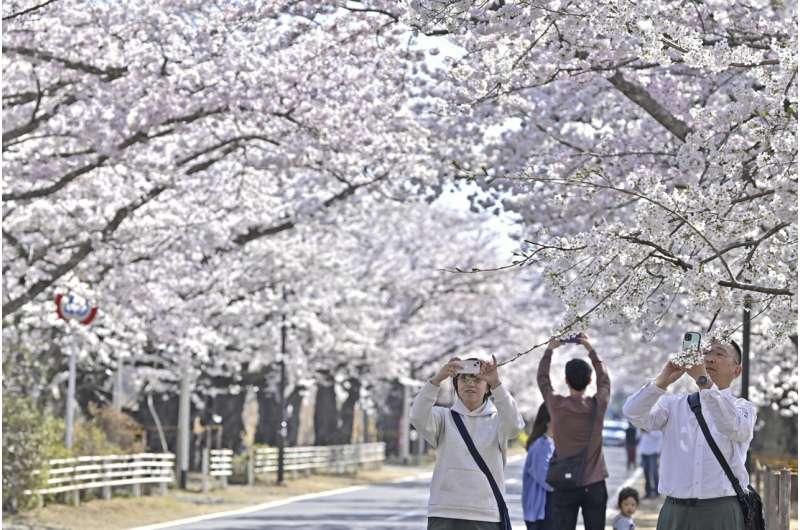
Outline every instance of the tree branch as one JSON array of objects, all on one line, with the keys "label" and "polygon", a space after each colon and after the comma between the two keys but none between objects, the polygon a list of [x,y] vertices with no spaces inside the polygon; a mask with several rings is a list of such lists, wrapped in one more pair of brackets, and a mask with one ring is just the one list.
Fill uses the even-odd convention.
[{"label": "tree branch", "polygon": [[614,75],[608,78],[609,82],[625,96],[644,110],[676,137],[685,142],[687,136],[691,131],[690,127],[681,120],[675,117],[650,95],[645,88],[638,84],[625,79],[621,72],[617,71]]}]

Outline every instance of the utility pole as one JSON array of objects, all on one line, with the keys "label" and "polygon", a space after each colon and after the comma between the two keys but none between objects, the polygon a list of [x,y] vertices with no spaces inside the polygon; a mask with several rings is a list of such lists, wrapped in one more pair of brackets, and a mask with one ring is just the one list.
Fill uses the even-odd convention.
[{"label": "utility pole", "polygon": [[190,363],[188,351],[183,354],[182,362],[180,390],[176,448],[179,485],[180,489],[186,489],[189,464],[190,433]]},{"label": "utility pole", "polygon": [[403,388],[402,411],[400,423],[398,431],[398,450],[400,459],[402,464],[408,464],[410,457],[410,418],[410,385],[402,380],[401,383]]},{"label": "utility pole", "polygon": [[115,375],[115,380],[112,397],[112,408],[117,411],[122,411],[122,395],[123,373],[123,359],[119,354],[117,357],[117,367]]},{"label": "utility pole", "polygon": [[749,357],[750,349],[751,308],[752,302],[752,297],[746,296],[744,304],[742,334],[742,369],[741,398],[748,399],[749,393],[749,375],[750,361]]},{"label": "utility pole", "polygon": [[285,447],[287,432],[287,426],[285,404],[285,394],[286,376],[285,365],[287,329],[286,328],[286,292],[284,287],[283,294],[283,300],[284,304],[281,325],[280,373],[279,396],[280,418],[281,418],[278,442],[278,456],[277,485],[284,485],[284,471]]},{"label": "utility pole", "polygon": [[75,341],[70,346],[69,368],[68,381],[68,389],[66,415],[65,447],[71,450],[73,443],[74,416],[76,385],[76,359],[79,347],[77,343],[79,339],[74,335]]}]

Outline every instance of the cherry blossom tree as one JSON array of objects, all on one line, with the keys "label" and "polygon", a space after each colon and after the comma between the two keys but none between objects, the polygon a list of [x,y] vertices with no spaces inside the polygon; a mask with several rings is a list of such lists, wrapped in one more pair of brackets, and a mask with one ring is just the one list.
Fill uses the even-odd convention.
[{"label": "cherry blossom tree", "polygon": [[[568,309],[553,333],[610,323],[622,327],[634,326],[652,337],[676,321],[691,322],[717,336],[732,336],[740,327],[742,308],[750,307],[754,329],[758,332],[757,355],[769,365],[782,358],[796,359],[797,263],[797,21],[795,4],[733,2],[715,4],[602,1],[487,1],[411,1],[404,20],[447,56],[443,67],[431,73],[441,81],[432,96],[439,99],[439,112],[428,119],[462,139],[450,146],[451,174],[479,182],[523,218],[527,229],[515,265],[537,265],[553,292],[558,293]],[[793,367],[783,378],[790,387],[797,373]]]}]

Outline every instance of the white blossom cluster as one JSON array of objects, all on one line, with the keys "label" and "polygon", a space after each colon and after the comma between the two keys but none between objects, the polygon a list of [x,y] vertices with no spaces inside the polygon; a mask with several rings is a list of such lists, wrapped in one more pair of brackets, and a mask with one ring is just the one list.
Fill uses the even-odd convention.
[{"label": "white blossom cluster", "polygon": [[[290,334],[285,357],[294,381],[308,380],[327,370],[367,376],[374,382],[398,375],[421,377],[450,354],[467,348],[519,353],[554,332],[582,331],[617,338],[607,360],[652,370],[653,350],[674,351],[673,332],[710,328],[724,337],[738,334],[743,306],[751,307],[754,361],[780,367],[796,355],[797,271],[797,7],[792,3],[685,3],[561,0],[551,2],[444,0],[342,2],[74,2],[4,2],[3,65],[3,346],[34,351],[53,382],[63,373],[62,347],[74,340],[52,309],[55,294],[82,291],[100,306],[101,318],[80,333],[84,368],[109,372],[122,357],[136,364],[135,377],[159,389],[173,388],[187,356],[207,385],[227,376],[232,384],[279,359],[283,315]],[[462,178],[474,182],[473,209],[514,215],[520,243],[512,269],[484,274],[442,272],[498,267],[498,232],[488,215],[455,214],[433,201]],[[781,374],[753,378],[762,385],[791,381],[797,372],[782,368]],[[796,392],[764,396],[796,411]],[[559,321],[552,314],[563,305],[567,310]]]}]

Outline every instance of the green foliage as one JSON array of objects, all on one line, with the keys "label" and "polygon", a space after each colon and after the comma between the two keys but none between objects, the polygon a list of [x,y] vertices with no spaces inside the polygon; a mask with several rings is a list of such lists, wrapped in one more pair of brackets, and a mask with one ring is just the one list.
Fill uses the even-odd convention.
[{"label": "green foliage", "polygon": [[36,473],[40,470],[44,470],[46,459],[66,456],[66,451],[63,447],[63,425],[53,418],[49,418],[34,408],[26,396],[4,393],[3,399],[2,436],[2,479],[3,509],[12,512],[28,507],[36,500],[32,497],[24,494],[25,490],[40,487],[46,479],[46,473]]}]

